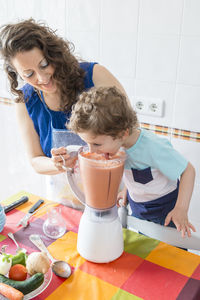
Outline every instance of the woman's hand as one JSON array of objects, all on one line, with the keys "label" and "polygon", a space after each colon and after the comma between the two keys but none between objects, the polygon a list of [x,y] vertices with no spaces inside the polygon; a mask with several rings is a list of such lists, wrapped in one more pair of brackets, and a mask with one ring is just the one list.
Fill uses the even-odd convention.
[{"label": "woman's hand", "polygon": [[51,155],[52,155],[51,159],[53,162],[55,166],[60,172],[64,172],[69,168],[73,168],[76,162],[77,158],[77,156],[70,156],[70,155],[65,147],[61,147],[57,148],[52,148],[51,151]]}]

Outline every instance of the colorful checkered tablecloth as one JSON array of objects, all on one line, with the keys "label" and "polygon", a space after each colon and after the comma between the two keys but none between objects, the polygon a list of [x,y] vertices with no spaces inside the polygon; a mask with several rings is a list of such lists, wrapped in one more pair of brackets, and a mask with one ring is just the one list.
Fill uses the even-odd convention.
[{"label": "colorful checkered tablecloth", "polygon": [[7,252],[14,253],[16,248],[13,242],[7,236],[7,232],[13,232],[21,247],[26,248],[30,254],[33,251],[39,251],[35,247],[29,240],[29,235],[33,233],[40,234],[47,247],[54,258],[67,261],[72,268],[72,275],[67,279],[60,278],[53,274],[51,282],[47,288],[39,295],[32,299],[65,300],[130,300],[134,299],[157,300],[196,300],[200,299],[200,256],[185,251],[128,230],[124,230],[124,241],[125,245],[123,254],[120,258],[110,263],[104,264],[98,264],[87,261],[78,254],[76,247],[78,226],[82,212],[45,200],[51,206],[56,206],[58,205],[62,207],[62,214],[66,221],[67,225],[67,231],[65,235],[57,240],[50,239],[45,236],[42,229],[42,224],[47,217],[46,212],[48,206],[41,210],[32,218],[29,226],[25,229],[16,226],[17,222],[21,219],[28,210],[40,197],[25,192],[21,192],[4,201],[7,204],[18,199],[23,195],[30,197],[28,202],[7,213],[7,220],[3,231],[0,235],[0,246],[7,244]]}]

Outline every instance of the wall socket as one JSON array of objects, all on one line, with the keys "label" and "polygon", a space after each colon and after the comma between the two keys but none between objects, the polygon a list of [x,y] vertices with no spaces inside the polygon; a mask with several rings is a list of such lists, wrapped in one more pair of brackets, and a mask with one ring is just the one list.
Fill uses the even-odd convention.
[{"label": "wall socket", "polygon": [[163,117],[164,113],[164,100],[160,99],[152,98],[137,98],[134,104],[134,108],[137,113],[140,114],[152,116],[157,117]]}]

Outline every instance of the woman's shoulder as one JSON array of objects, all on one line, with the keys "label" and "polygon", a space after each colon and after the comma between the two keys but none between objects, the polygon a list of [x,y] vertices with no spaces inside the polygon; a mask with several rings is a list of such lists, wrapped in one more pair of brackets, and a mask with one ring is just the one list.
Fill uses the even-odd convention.
[{"label": "woman's shoulder", "polygon": [[83,61],[85,62],[80,62],[79,64],[82,69],[87,72],[91,72],[92,71],[95,64],[99,64],[96,62],[91,62]]},{"label": "woman's shoulder", "polygon": [[39,101],[40,102],[41,102],[37,93],[33,86],[29,85],[30,84],[26,84],[21,88],[23,89],[21,89],[24,95],[25,105],[26,103],[27,108],[33,107],[32,106],[32,105]]},{"label": "woman's shoulder", "polygon": [[80,62],[80,67],[85,71],[84,80],[84,85],[85,89],[86,89],[90,88],[94,86],[93,79],[93,70],[94,66],[98,63],[96,62]]}]

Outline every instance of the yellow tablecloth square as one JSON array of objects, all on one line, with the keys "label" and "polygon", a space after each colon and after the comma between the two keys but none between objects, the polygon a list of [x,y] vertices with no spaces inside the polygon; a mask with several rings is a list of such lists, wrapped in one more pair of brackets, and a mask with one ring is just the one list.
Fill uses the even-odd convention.
[{"label": "yellow tablecloth square", "polygon": [[54,253],[54,258],[61,260],[67,261],[69,264],[75,268],[77,268],[85,262],[85,259],[81,257],[77,251],[77,233],[75,233],[71,231],[69,231],[62,237],[57,240],[48,247],[49,251],[52,253]]},{"label": "yellow tablecloth square", "polygon": [[173,247],[174,246],[168,245],[166,247],[166,243],[160,242],[151,252],[145,259],[149,261],[164,267],[175,271],[186,276],[190,277],[200,262],[200,255],[198,260],[198,257],[192,253],[188,252],[187,255],[187,261],[183,258],[185,258],[185,250]]},{"label": "yellow tablecloth square", "polygon": [[118,290],[118,288],[98,278],[84,272],[79,269],[77,269],[74,273],[49,296],[45,300],[56,300],[54,299],[65,300],[67,299],[72,300],[91,300],[96,299],[107,300],[111,300],[112,298]]}]

